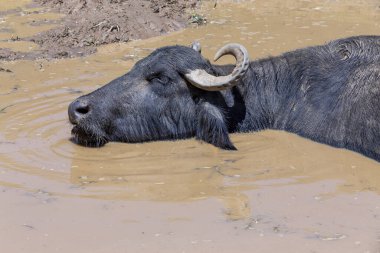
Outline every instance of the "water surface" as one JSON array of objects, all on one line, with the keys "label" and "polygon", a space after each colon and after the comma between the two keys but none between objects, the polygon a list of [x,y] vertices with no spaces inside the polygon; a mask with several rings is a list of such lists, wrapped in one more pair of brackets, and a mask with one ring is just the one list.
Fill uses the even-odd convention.
[{"label": "water surface", "polygon": [[[218,48],[229,42],[241,42],[248,50],[252,60],[307,46],[321,44],[333,39],[362,34],[380,34],[380,10],[378,1],[234,1],[218,1],[215,9],[212,3],[205,3],[199,12],[206,14],[209,25],[200,27],[193,27],[169,35],[123,44],[115,44],[102,47],[97,54],[78,59],[1,62],[0,67],[11,70],[0,72],[0,201],[0,250],[7,252],[254,252],[380,252],[380,163],[353,152],[334,148],[280,131],[266,131],[249,134],[232,134],[232,140],[240,151],[228,152],[193,140],[139,144],[111,143],[100,149],[79,147],[69,141],[71,127],[67,118],[67,106],[76,97],[92,91],[129,70],[134,63],[158,47],[176,44],[188,45],[195,40],[201,41],[203,54],[211,59]],[[30,26],[31,21],[57,19],[60,15],[49,13],[37,14],[24,5],[29,1],[18,0],[0,4],[0,10],[7,11],[0,19],[0,46],[22,51],[32,50],[39,47],[32,43],[7,41],[15,36],[25,37],[50,28],[52,25]],[[221,63],[233,62],[227,56]]]}]

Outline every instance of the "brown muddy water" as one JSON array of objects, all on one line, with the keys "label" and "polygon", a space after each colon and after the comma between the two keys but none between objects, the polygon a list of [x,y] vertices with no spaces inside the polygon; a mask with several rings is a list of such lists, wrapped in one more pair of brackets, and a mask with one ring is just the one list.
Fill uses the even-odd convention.
[{"label": "brown muddy water", "polygon": [[[380,164],[356,153],[319,144],[291,134],[275,131],[231,135],[239,151],[235,152],[223,151],[193,140],[139,144],[111,143],[100,149],[84,148],[69,142],[71,128],[67,118],[67,106],[74,98],[91,91],[126,72],[134,63],[157,47],[175,44],[189,45],[194,39],[202,42],[204,55],[211,57],[219,47],[228,42],[242,43],[249,50],[252,60],[306,46],[320,44],[332,39],[359,34],[380,34],[380,2],[376,0],[348,1],[280,1],[257,1],[219,1],[215,9],[211,3],[204,4],[201,10],[208,18],[209,25],[196,28],[191,28],[162,37],[102,47],[97,54],[84,58],[47,61],[43,60],[30,61],[0,62],[0,142],[0,252],[227,252],[359,252],[380,253]],[[50,28],[50,25],[30,26],[30,20],[58,19],[58,15],[49,13],[37,14],[25,6],[28,0],[0,1],[0,10],[4,11],[22,6],[22,10],[0,17],[0,46],[27,51],[38,47],[31,43],[5,41],[16,36],[23,37]]]}]

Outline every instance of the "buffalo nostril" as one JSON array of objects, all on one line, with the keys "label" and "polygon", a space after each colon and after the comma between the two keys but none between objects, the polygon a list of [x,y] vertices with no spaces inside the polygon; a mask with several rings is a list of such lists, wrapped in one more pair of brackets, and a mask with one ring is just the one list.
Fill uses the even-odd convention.
[{"label": "buffalo nostril", "polygon": [[87,106],[79,107],[75,109],[76,113],[83,114],[83,115],[88,113],[89,111],[89,106],[85,105]]},{"label": "buffalo nostril", "polygon": [[90,111],[90,107],[87,101],[85,100],[76,100],[70,104],[68,111],[69,117],[70,122],[73,124],[78,124],[80,120],[84,118]]}]

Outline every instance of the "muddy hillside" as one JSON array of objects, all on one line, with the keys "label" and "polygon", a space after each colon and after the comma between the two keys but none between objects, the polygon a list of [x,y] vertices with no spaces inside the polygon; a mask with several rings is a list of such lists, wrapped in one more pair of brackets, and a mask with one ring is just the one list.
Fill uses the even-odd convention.
[{"label": "muddy hillside", "polygon": [[190,17],[198,5],[201,0],[144,0],[140,1],[128,0],[34,0],[35,7],[44,7],[34,12],[58,12],[64,15],[61,20],[31,20],[33,26],[45,25],[48,23],[59,25],[49,30],[25,38],[15,37],[11,40],[17,40],[30,41],[38,44],[40,48],[29,53],[23,52],[17,52],[7,49],[0,49],[0,59],[5,60],[46,58],[57,58],[74,57],[87,55],[95,52],[97,46],[117,42],[127,42],[131,40],[142,39],[161,35],[184,28],[190,22]]}]

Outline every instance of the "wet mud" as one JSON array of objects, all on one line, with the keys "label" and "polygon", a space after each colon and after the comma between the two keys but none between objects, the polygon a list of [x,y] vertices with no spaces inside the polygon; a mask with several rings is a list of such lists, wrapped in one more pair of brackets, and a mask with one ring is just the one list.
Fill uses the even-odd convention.
[{"label": "wet mud", "polygon": [[[28,9],[11,9],[2,13],[6,14],[13,13],[14,17],[32,16],[24,24],[33,27],[56,25],[52,28],[30,36],[18,35],[9,39],[13,41],[31,42],[39,45],[30,52],[23,50],[12,50],[5,46],[8,50],[0,49],[0,59],[5,60],[30,59],[45,58],[45,59],[75,57],[84,56],[96,52],[96,46],[112,43],[148,38],[183,29],[200,1],[196,0],[187,1],[183,0],[168,1],[164,0],[135,1],[131,0],[69,0],[65,1],[57,0],[34,0],[33,4],[30,4]],[[42,18],[45,13],[53,11],[62,14],[60,19],[46,17]],[[3,28],[2,31],[12,31],[12,28]]]},{"label": "wet mud", "polygon": [[[155,142],[140,144],[111,143],[102,148],[84,148],[69,142],[71,127],[67,118],[67,106],[75,98],[93,90],[128,71],[136,61],[144,57],[157,47],[176,44],[188,45],[196,39],[203,45],[202,53],[210,59],[219,47],[229,42],[241,42],[248,50],[252,60],[307,46],[320,44],[338,38],[363,34],[380,34],[380,11],[378,1],[222,1],[203,3],[198,11],[208,19],[207,26],[191,27],[159,37],[100,46],[94,55],[70,59],[0,61],[0,68],[0,234],[0,250],[6,252],[240,252],[380,252],[380,164],[357,153],[324,145],[282,131],[266,131],[255,133],[230,135],[239,151],[235,152],[224,151],[194,140]],[[30,52],[39,45],[7,38],[28,36],[54,28],[54,22],[36,26],[29,26],[30,15],[38,22],[45,19],[59,20],[60,16],[49,12],[42,14],[26,14],[20,18],[10,11],[0,21],[0,38],[6,38],[1,47]],[[12,1],[12,7],[0,6],[4,11],[18,7],[25,10],[28,1]],[[227,56],[221,63],[233,62]]]}]

